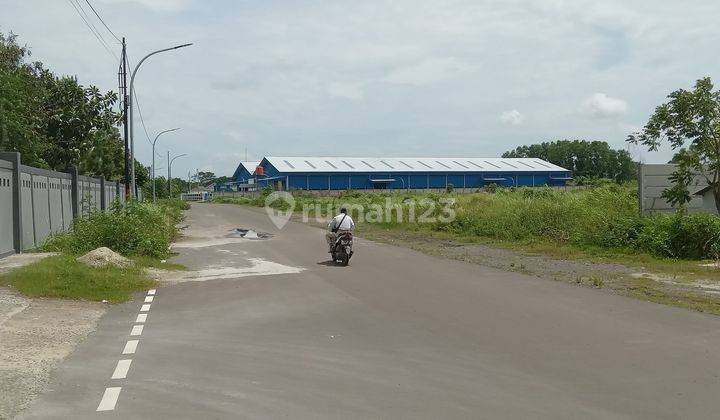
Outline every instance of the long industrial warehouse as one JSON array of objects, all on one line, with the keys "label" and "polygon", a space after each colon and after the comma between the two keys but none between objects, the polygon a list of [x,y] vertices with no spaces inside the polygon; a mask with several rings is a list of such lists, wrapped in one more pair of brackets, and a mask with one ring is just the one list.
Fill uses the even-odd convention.
[{"label": "long industrial warehouse", "polygon": [[239,184],[255,183],[259,187],[271,185],[276,189],[303,190],[389,189],[435,189],[451,187],[460,188],[477,188],[492,184],[500,186],[563,186],[570,177],[570,171],[540,159],[532,158],[430,158],[324,157],[264,157],[252,173],[244,161],[235,173],[235,181]]}]

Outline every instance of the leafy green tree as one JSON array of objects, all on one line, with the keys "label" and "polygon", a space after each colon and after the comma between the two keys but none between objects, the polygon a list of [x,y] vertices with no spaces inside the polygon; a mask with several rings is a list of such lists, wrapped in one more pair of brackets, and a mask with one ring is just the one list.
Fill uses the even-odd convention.
[{"label": "leafy green tree", "polygon": [[612,149],[607,142],[599,141],[573,140],[561,140],[517,147],[511,151],[505,152],[502,156],[508,158],[539,158],[570,170],[576,179],[611,179],[617,182],[629,181],[635,178],[636,170],[636,164],[627,151]]},{"label": "leafy green tree", "polygon": [[[161,199],[168,198],[168,185],[167,178],[163,176],[155,177],[156,191],[156,198]],[[171,184],[171,197],[178,198],[180,194],[187,191],[188,185],[188,181],[178,178],[173,178]],[[143,194],[145,198],[151,200],[152,198],[152,185],[150,180],[143,187]]]},{"label": "leafy green tree", "polygon": [[665,142],[678,151],[672,161],[678,166],[671,176],[673,186],[665,190],[662,195],[672,204],[682,206],[691,200],[690,189],[696,177],[703,176],[714,193],[716,207],[720,212],[720,91],[713,91],[714,87],[710,77],[697,80],[692,90],[679,89],[668,95],[669,101],[657,107],[641,132],[631,134],[628,138],[628,142],[647,146],[650,151],[655,151]]},{"label": "leafy green tree", "polygon": [[28,62],[31,54],[28,48],[18,44],[16,34],[5,35],[0,34],[0,150],[21,152],[24,164],[63,171],[70,166],[77,166],[80,173],[95,176],[103,176],[108,179],[120,179],[124,170],[123,143],[117,128],[121,116],[112,109],[117,101],[117,94],[113,92],[102,93],[95,86],[85,87],[79,84],[75,78],[55,75],[39,62]]},{"label": "leafy green tree", "polygon": [[195,177],[194,177],[198,183],[202,186],[206,187],[212,185],[216,182],[216,177],[214,173],[212,172],[207,172],[199,171]]}]

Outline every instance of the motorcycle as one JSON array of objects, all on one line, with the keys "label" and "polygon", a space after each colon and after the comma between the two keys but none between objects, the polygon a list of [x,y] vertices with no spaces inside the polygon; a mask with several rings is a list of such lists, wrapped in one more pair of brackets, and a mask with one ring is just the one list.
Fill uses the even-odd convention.
[{"label": "motorcycle", "polygon": [[342,232],[338,234],[334,244],[332,248],[331,255],[334,262],[338,262],[343,266],[347,266],[351,257],[353,254],[353,236],[351,232]]}]

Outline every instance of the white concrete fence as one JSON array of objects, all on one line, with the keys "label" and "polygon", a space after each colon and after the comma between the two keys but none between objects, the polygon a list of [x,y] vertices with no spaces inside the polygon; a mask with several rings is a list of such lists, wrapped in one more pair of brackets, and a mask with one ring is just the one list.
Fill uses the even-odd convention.
[{"label": "white concrete fence", "polygon": [[124,185],[114,181],[107,181],[102,178],[92,178],[80,175],[74,169],[69,173],[59,172],[22,165],[20,154],[15,152],[7,153],[0,152],[0,257],[39,247],[50,234],[69,229],[75,217],[83,217],[94,211],[108,209],[116,199],[124,203]]}]

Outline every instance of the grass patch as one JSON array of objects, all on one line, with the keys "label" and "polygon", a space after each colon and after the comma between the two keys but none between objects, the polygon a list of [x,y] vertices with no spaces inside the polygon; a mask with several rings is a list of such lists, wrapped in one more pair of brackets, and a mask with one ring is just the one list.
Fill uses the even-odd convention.
[{"label": "grass patch", "polygon": [[23,294],[30,297],[42,297],[99,301],[106,300],[111,303],[118,303],[128,301],[134,292],[139,292],[156,285],[155,281],[148,278],[143,271],[143,266],[139,265],[127,268],[106,267],[100,268],[92,268],[76,261],[74,256],[68,255],[61,255],[46,258],[41,261],[31,265],[17,269],[0,277],[0,283],[13,287]]}]

